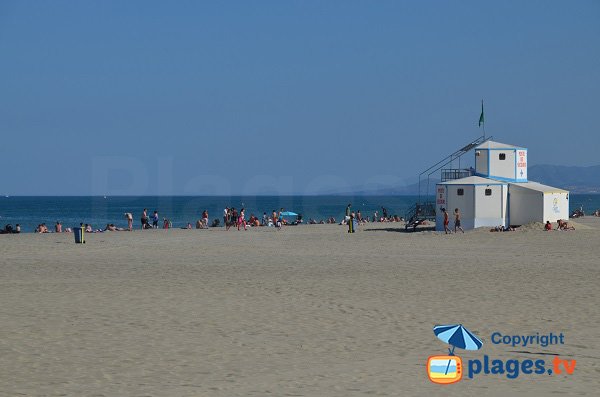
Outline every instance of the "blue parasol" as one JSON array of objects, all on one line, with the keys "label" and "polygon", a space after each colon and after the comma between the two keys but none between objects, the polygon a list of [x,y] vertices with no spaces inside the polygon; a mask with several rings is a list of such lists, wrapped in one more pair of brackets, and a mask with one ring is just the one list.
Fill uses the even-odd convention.
[{"label": "blue parasol", "polygon": [[[461,324],[455,325],[436,325],[433,329],[435,335],[442,341],[451,345],[453,349],[448,349],[451,356],[454,355],[454,351],[456,347],[467,350],[479,350],[482,346],[483,342]],[[451,360],[449,360],[446,370],[447,375]]]},{"label": "blue parasol", "polygon": [[452,346],[450,353],[452,355],[456,347],[467,350],[479,350],[482,346],[482,341],[460,324],[456,325],[436,325],[433,329],[434,333],[439,339]]},{"label": "blue parasol", "polygon": [[294,212],[289,211],[288,211],[281,212],[281,215],[284,216],[297,216],[298,214]]}]

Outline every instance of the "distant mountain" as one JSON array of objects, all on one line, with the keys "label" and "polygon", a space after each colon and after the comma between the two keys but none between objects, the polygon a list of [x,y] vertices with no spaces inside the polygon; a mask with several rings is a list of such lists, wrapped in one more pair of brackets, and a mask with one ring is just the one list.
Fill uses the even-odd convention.
[{"label": "distant mountain", "polygon": [[[528,180],[537,182],[548,185],[565,189],[573,193],[600,193],[600,165],[587,167],[571,166],[543,165],[535,165],[528,168]],[[369,187],[354,187],[343,189],[337,189],[321,194],[369,196],[390,195],[419,195],[419,184],[418,183],[407,183],[396,185],[380,185]],[[429,189],[427,189],[427,180],[421,181],[421,190],[422,194],[433,194],[435,186],[439,179],[431,178],[429,182]]]},{"label": "distant mountain", "polygon": [[562,188],[568,190],[573,193],[600,193],[600,165],[584,167],[574,166],[538,165],[528,167],[528,179],[537,182],[548,185]]},{"label": "distant mountain", "polygon": [[[382,185],[364,188],[357,187],[340,190],[335,190],[328,193],[335,195],[368,196],[406,195],[419,195],[419,182],[415,183],[409,183],[395,186],[389,185]],[[433,195],[435,186],[440,180],[431,178],[429,182],[429,193]],[[421,182],[421,193],[426,196],[427,193],[427,181],[426,179]]]}]

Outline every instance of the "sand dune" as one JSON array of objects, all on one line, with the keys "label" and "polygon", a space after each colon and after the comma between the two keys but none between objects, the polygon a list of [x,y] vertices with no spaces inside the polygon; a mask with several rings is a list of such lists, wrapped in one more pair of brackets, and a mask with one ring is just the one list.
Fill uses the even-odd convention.
[{"label": "sand dune", "polygon": [[[88,235],[86,245],[74,245],[72,235],[0,235],[0,395],[19,395],[287,396],[434,395],[594,394],[600,385],[599,264],[600,220],[588,218],[576,221],[583,227],[571,232],[545,232],[538,229],[497,234],[481,230],[448,236],[430,232],[403,233],[397,224],[368,225],[349,236],[343,227],[326,225],[289,227],[281,231],[262,229],[240,232],[221,229],[119,232]],[[463,323],[485,341],[482,351],[460,353],[464,360],[489,355],[499,359],[545,357],[539,353],[555,353],[578,362],[572,376],[522,376],[514,380],[499,376],[481,376],[445,387],[430,383],[424,370],[427,356],[446,353],[446,346],[431,333],[434,324]],[[544,348],[516,349],[490,344],[490,334],[496,330],[508,334],[564,332],[566,344]]]}]

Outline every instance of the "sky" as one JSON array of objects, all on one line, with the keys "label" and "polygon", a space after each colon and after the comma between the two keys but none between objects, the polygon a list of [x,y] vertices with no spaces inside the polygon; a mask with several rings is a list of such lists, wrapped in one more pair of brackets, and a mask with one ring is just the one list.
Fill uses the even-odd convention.
[{"label": "sky", "polygon": [[0,144],[0,195],[155,195],[317,194],[340,190],[412,184],[420,172],[483,133],[477,124],[484,99],[486,134],[499,141],[529,147],[529,164],[599,165],[600,1],[210,1],[1,1],[0,6]]}]

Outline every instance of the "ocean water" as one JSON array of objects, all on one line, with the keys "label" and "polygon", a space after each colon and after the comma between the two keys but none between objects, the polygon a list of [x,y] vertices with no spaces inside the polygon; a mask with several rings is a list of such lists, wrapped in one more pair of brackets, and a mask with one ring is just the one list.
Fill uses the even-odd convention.
[{"label": "ocean water", "polygon": [[389,215],[403,216],[409,207],[419,199],[415,196],[256,196],[251,197],[237,196],[208,196],[196,197],[188,196],[100,197],[15,197],[0,197],[0,227],[9,224],[20,224],[23,232],[32,232],[38,224],[45,223],[51,231],[58,220],[66,227],[78,226],[81,222],[90,224],[95,228],[104,228],[108,222],[121,227],[127,227],[124,212],[131,212],[134,216],[134,227],[139,228],[141,213],[146,207],[150,216],[155,209],[159,212],[160,226],[164,217],[172,221],[174,227],[183,227],[189,222],[194,225],[196,220],[200,219],[203,210],[208,210],[210,220],[219,219],[222,227],[222,216],[224,207],[246,208],[246,218],[253,214],[261,218],[264,211],[268,214],[283,207],[287,210],[302,214],[305,221],[310,219],[324,220],[332,216],[338,221],[343,217],[347,204],[351,202],[355,211],[360,210],[362,215],[372,216],[375,210],[381,211],[382,206],[387,207]]},{"label": "ocean water", "polygon": [[[264,212],[270,213],[281,208],[301,214],[306,222],[311,218],[318,220],[326,219],[332,216],[338,221],[343,217],[347,203],[352,203],[354,211],[360,210],[363,216],[372,216],[375,210],[381,211],[382,206],[387,208],[389,215],[404,216],[407,210],[418,201],[418,196],[255,196],[251,197],[237,196],[220,197],[216,196],[190,197],[183,196],[111,197],[14,197],[0,197],[0,227],[9,224],[20,224],[23,232],[32,232],[39,223],[46,223],[51,231],[56,221],[61,221],[64,227],[77,226],[81,223],[88,223],[97,228],[104,228],[108,222],[126,228],[125,212],[132,212],[134,216],[134,226],[139,227],[142,209],[147,208],[150,216],[157,209],[161,221],[165,217],[173,221],[173,227],[183,227],[189,222],[193,224],[200,218],[203,210],[208,210],[210,220],[218,219],[222,222],[223,207],[245,207],[247,218],[253,213],[260,218]],[[600,207],[600,195],[580,195],[572,194],[570,198],[571,210],[583,206],[585,212],[590,213]]]}]

